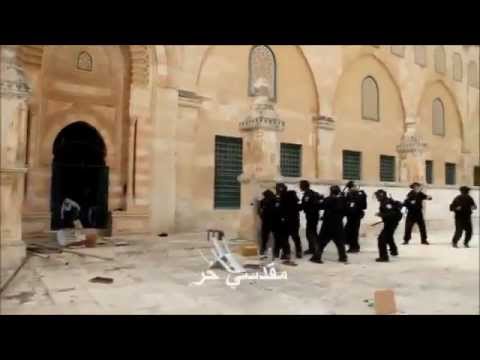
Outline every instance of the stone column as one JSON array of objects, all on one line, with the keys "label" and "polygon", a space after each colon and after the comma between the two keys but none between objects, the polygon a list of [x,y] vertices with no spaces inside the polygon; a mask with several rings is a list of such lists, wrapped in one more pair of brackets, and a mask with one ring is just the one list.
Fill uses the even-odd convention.
[{"label": "stone column", "polygon": [[22,218],[23,188],[24,176],[27,170],[25,164],[26,128],[27,114],[28,110],[26,101],[30,94],[30,90],[25,81],[22,70],[16,63],[16,46],[0,46],[0,53],[0,170],[0,264],[2,277],[0,279],[2,283],[7,280],[6,275],[8,271],[13,270],[20,265],[25,256],[25,245],[22,239],[22,231],[21,224]]},{"label": "stone column", "polygon": [[134,134],[136,118],[129,117],[128,138],[128,160],[127,172],[128,170],[127,178],[126,205],[126,209],[129,210],[134,207],[133,196],[133,183],[135,174],[134,173],[134,165],[133,167],[134,159],[134,140],[135,132]]},{"label": "stone column", "polygon": [[259,79],[256,84],[256,95],[250,112],[244,121],[240,122],[240,130],[245,133],[243,148],[243,172],[238,179],[241,183],[241,207],[239,235],[243,240],[258,241],[258,227],[257,200],[261,197],[261,193],[268,187],[272,187],[280,178],[280,146],[278,133],[283,130],[285,125],[283,121],[279,119],[273,104],[269,99],[269,92],[268,83],[263,79]]},{"label": "stone column", "polygon": [[186,231],[195,223],[192,204],[196,178],[193,169],[193,162],[195,146],[195,130],[200,108],[204,98],[191,91],[178,90],[178,115],[176,131],[176,154],[175,165],[177,177],[176,186],[175,223],[175,227],[176,231]]},{"label": "stone column", "polygon": [[401,142],[397,147],[397,152],[399,153],[400,163],[400,182],[407,182],[409,183],[414,182],[425,183],[425,157],[424,155],[426,144],[416,130],[416,122],[413,120],[407,120],[406,125],[406,130],[401,140]]},{"label": "stone column", "polygon": [[335,137],[335,121],[330,117],[322,115],[319,115],[312,118],[315,131],[316,153],[317,151],[315,174],[316,178],[331,179],[335,179],[335,165],[332,159],[333,149],[333,145]]},{"label": "stone column", "polygon": [[460,185],[473,185],[474,180],[473,178],[473,174],[474,168],[473,163],[474,163],[472,154],[469,150],[464,148],[463,150],[462,148],[462,156],[461,160],[462,162],[460,168],[461,172],[459,175],[461,176],[457,179],[457,183]]}]

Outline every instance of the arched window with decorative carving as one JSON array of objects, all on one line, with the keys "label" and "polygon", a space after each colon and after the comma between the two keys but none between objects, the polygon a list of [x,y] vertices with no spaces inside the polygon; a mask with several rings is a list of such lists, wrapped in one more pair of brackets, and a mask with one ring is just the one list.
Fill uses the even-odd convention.
[{"label": "arched window with decorative carving", "polygon": [[361,87],[361,103],[362,119],[380,121],[379,106],[379,89],[377,83],[373,77],[368,76],[363,79]]},{"label": "arched window with decorative carving", "polygon": [[437,98],[433,100],[432,107],[432,131],[433,135],[444,136],[445,136],[445,117],[444,119],[445,114],[444,107],[443,103],[440,98]]},{"label": "arched window with decorative carving", "polygon": [[275,101],[277,97],[276,88],[277,73],[275,56],[270,47],[263,45],[252,46],[250,51],[249,62],[249,96],[255,96],[255,84],[258,79],[263,78],[267,81],[270,89],[270,100]]},{"label": "arched window with decorative carving", "polygon": [[445,74],[446,72],[446,59],[445,50],[443,46],[438,46],[435,48],[434,55],[435,71],[440,74]]},{"label": "arched window with decorative carving", "polygon": [[463,65],[461,55],[458,53],[454,53],[453,56],[453,79],[457,81],[461,82],[463,78]]},{"label": "arched window with decorative carving", "polygon": [[77,69],[84,71],[89,71],[90,73],[93,69],[93,60],[91,55],[87,52],[83,51],[78,54],[77,61]]}]

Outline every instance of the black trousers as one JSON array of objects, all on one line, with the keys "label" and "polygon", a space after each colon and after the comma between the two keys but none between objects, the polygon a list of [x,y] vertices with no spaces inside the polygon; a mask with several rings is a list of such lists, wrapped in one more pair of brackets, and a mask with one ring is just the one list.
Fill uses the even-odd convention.
[{"label": "black trousers", "polygon": [[266,252],[267,248],[267,246],[270,234],[274,232],[273,222],[267,221],[263,220],[265,221],[262,221],[261,232],[261,249],[260,254],[262,255]]},{"label": "black trousers", "polygon": [[275,224],[274,229],[274,238],[273,257],[277,259],[280,255],[280,251],[281,249],[283,254],[289,256],[291,251],[288,240],[289,238],[289,229],[286,223],[279,224]]},{"label": "black trousers", "polygon": [[360,250],[359,239],[359,230],[362,216],[359,215],[355,216],[347,216],[347,222],[345,226],[345,240],[351,250]]},{"label": "black trousers", "polygon": [[455,244],[459,241],[462,236],[463,231],[465,231],[465,233],[464,244],[468,244],[472,236],[472,227],[471,216],[464,216],[462,217],[455,217],[455,232],[452,241]]},{"label": "black trousers", "polygon": [[383,228],[378,237],[378,242],[379,256],[381,259],[388,260],[389,258],[388,254],[387,247],[388,246],[392,255],[398,255],[398,250],[394,240],[394,233],[399,223],[398,221],[390,221],[383,224]]},{"label": "black trousers", "polygon": [[410,241],[411,237],[412,229],[415,223],[416,224],[417,224],[419,228],[421,236],[421,241],[422,243],[427,241],[427,235],[425,223],[424,219],[423,214],[419,213],[421,214],[411,215],[407,215],[405,226],[405,228],[404,241],[408,243]]},{"label": "black trousers", "polygon": [[317,244],[317,230],[319,219],[318,217],[306,217],[306,236],[308,244],[308,250],[312,252],[313,253]]},{"label": "black trousers", "polygon": [[339,260],[346,260],[347,258],[344,239],[344,230],[342,224],[333,224],[331,225],[323,223],[320,232],[318,236],[318,244],[317,248],[315,252],[315,258],[321,259],[324,250],[330,241],[333,241],[337,249]]},{"label": "black trousers", "polygon": [[[286,249],[284,253],[287,255],[291,254],[290,253],[290,246],[289,241],[290,237],[294,240],[295,250],[298,254],[302,252],[302,247],[300,238],[299,234],[300,224],[299,222],[295,222],[291,224],[288,224],[288,235],[287,237],[285,249]],[[287,250],[288,252],[287,254],[286,252]]]}]

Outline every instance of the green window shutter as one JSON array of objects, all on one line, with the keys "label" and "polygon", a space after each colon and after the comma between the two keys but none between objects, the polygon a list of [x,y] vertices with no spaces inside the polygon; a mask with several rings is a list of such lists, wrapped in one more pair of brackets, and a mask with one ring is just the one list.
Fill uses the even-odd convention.
[{"label": "green window shutter", "polygon": [[301,154],[302,146],[297,144],[281,143],[281,175],[287,177],[301,177]]},{"label": "green window shutter", "polygon": [[380,155],[380,181],[385,182],[394,182],[395,180],[395,156]]},{"label": "green window shutter", "polygon": [[242,172],[242,139],[234,137],[215,136],[215,173],[214,196],[214,208],[219,209],[239,209],[241,200],[241,185],[238,181],[238,177]]},{"label": "green window shutter", "polygon": [[343,152],[343,179],[350,180],[361,180],[361,152],[345,150]]},{"label": "green window shutter", "polygon": [[434,179],[433,178],[433,161],[431,160],[427,160],[425,164],[426,168],[425,166],[426,183],[429,184],[433,184]]},{"label": "green window shutter", "polygon": [[456,183],[456,164],[452,163],[445,163],[445,181],[446,185],[455,185]]},{"label": "green window shutter", "polygon": [[474,186],[480,186],[480,166],[475,166],[474,169]]}]

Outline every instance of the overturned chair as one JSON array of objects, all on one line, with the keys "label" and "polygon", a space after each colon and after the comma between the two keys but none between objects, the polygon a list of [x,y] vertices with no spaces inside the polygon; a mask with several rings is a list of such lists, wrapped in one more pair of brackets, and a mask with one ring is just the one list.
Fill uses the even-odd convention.
[{"label": "overturned chair", "polygon": [[244,267],[239,263],[230,250],[226,242],[223,240],[224,236],[224,232],[220,230],[209,229],[207,232],[207,239],[213,246],[212,253],[214,256],[214,260],[209,262],[209,268],[221,268],[225,269],[228,273],[245,273],[246,271]]}]

